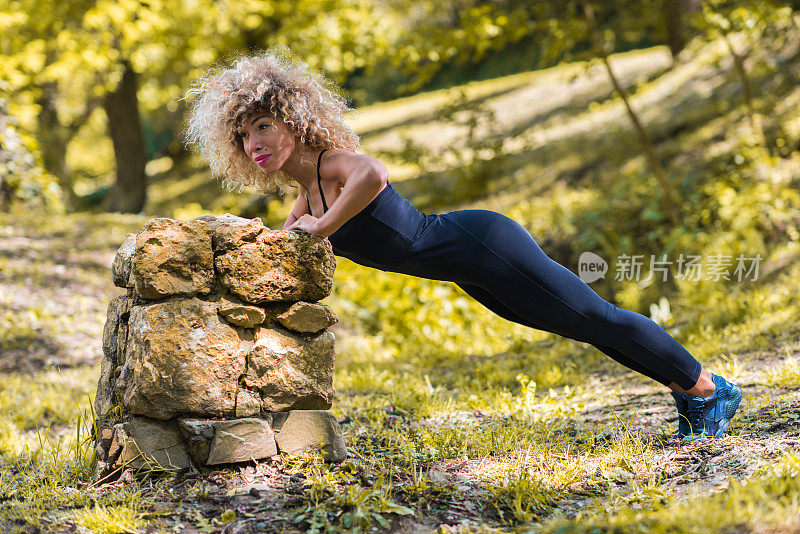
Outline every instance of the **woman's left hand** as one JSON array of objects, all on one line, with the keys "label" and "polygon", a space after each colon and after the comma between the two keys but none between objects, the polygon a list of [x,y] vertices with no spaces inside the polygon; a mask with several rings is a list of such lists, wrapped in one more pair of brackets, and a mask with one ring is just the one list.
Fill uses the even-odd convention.
[{"label": "woman's left hand", "polygon": [[319,228],[318,218],[308,214],[304,214],[287,228],[287,230],[302,230],[317,236],[324,238],[328,236],[321,235]]}]

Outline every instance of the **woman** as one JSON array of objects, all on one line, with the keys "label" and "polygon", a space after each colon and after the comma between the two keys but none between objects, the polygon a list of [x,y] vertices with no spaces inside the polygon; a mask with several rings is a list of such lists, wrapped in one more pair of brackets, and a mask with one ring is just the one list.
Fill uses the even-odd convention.
[{"label": "woman", "polygon": [[336,87],[284,52],[271,51],[237,59],[230,67],[220,67],[199,80],[186,96],[196,95],[187,126],[187,142],[197,145],[228,189],[259,185],[264,192],[276,186],[288,189],[294,179],[300,192],[283,229],[304,231],[329,240],[335,254],[372,268],[453,282],[492,311],[510,321],[592,344],[616,361],[671,388],[679,415],[678,437],[689,441],[703,437],[722,437],[739,404],[742,390],[719,376],[711,374],[659,325],[643,315],[619,308],[601,298],[581,279],[546,255],[523,226],[502,214],[485,210],[463,210],[440,214],[424,215],[391,186],[386,168],[376,158],[355,153],[359,137],[343,122],[343,113],[349,109]]}]

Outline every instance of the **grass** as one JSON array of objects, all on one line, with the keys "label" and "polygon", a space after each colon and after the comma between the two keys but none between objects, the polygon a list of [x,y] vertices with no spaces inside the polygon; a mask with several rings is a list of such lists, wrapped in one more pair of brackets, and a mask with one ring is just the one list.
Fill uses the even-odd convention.
[{"label": "grass", "polygon": [[[502,320],[451,284],[368,269],[339,257],[333,293],[323,301],[338,313],[334,413],[341,422],[351,456],[336,466],[303,457],[212,471],[168,473],[114,486],[92,484],[91,406],[106,304],[122,290],[112,287],[109,268],[116,248],[150,216],[190,216],[236,210],[250,202],[246,196],[222,195],[199,168],[171,169],[154,181],[147,216],[80,214],[26,219],[0,214],[0,290],[5,297],[0,311],[0,471],[0,529],[4,531],[156,532],[284,529],[288,532],[444,531],[479,532],[712,532],[786,530],[798,525],[798,337],[800,320],[793,297],[800,266],[792,252],[797,213],[795,159],[752,149],[735,128],[743,121],[739,107],[722,108],[697,86],[735,95],[737,81],[714,44],[694,51],[693,59],[665,73],[663,49],[639,51],[618,58],[625,86],[637,89],[632,102],[641,110],[686,204],[686,226],[665,226],[651,181],[621,106],[585,65],[572,65],[468,85],[463,112],[495,114],[496,124],[475,129],[473,141],[503,137],[503,149],[482,164],[464,129],[436,112],[454,92],[442,91],[365,108],[355,123],[364,134],[364,145],[385,155],[398,172],[397,185],[416,205],[499,210],[524,224],[555,260],[571,268],[581,250],[595,250],[609,259],[621,253],[760,251],[764,257],[763,276],[753,283],[699,282],[637,283],[604,281],[593,287],[622,307],[653,314],[702,364],[741,383],[746,398],[724,441],[683,444],[669,440],[677,422],[666,390],[620,367],[591,346]],[[789,134],[800,116],[792,106],[777,107],[767,129],[786,129],[786,143],[796,151],[800,141]],[[264,223],[279,228],[294,199],[271,199]],[[525,118],[502,115],[510,103],[523,110],[543,93],[564,95],[566,101],[540,99]],[[447,125],[456,150],[446,153],[428,143]],[[764,168],[788,179],[773,188],[757,181]],[[255,481],[268,488],[257,499],[241,489]],[[776,100],[796,99],[800,92],[788,87]],[[460,196],[451,193],[453,183],[468,186]],[[412,135],[420,146],[402,145]],[[770,80],[754,79],[756,89]]]}]

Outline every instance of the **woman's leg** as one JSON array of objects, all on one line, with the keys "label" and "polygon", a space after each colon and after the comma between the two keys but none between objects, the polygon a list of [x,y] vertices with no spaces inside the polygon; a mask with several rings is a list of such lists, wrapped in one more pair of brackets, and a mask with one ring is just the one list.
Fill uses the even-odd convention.
[{"label": "woman's leg", "polygon": [[696,359],[658,324],[641,314],[619,308],[604,300],[576,275],[547,256],[523,226],[502,214],[485,210],[462,210],[446,214],[446,219],[460,229],[470,260],[469,279],[457,282],[477,286],[503,304],[504,308],[539,328],[594,345],[614,359],[621,358],[629,366],[663,383],[674,383],[684,390],[694,390],[703,369]]},{"label": "woman's leg", "polygon": [[[458,283],[457,285],[463,289],[466,293],[490,310],[499,316],[507,320],[533,328],[541,330],[550,331],[540,325],[535,324],[511,311],[488,291],[476,285]],[[619,363],[662,384],[666,385],[670,385],[670,380],[655,373],[631,359],[612,347],[595,344],[592,345]]]}]

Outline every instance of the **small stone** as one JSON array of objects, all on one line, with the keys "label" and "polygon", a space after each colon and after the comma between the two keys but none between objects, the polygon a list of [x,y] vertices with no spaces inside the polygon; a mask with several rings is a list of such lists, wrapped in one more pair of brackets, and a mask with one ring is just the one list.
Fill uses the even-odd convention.
[{"label": "small stone", "polygon": [[212,234],[212,245],[215,253],[221,254],[240,247],[246,243],[253,243],[263,231],[269,230],[260,218],[248,219],[227,213],[219,216],[205,215],[194,219],[201,220],[208,224]]},{"label": "small stone", "polygon": [[293,304],[284,312],[276,316],[275,320],[288,329],[299,332],[306,333],[313,333],[318,332],[338,322],[338,316],[327,306],[322,304],[299,301]]},{"label": "small stone", "polygon": [[211,442],[215,434],[215,430],[211,421],[184,419],[178,419],[178,425],[179,429],[186,442],[186,447],[188,452],[197,465],[205,465],[209,455]]},{"label": "small stone", "polygon": [[245,328],[252,328],[256,325],[264,322],[266,318],[266,313],[264,309],[256,306],[244,304],[236,299],[230,299],[222,296],[219,303],[219,312],[229,323]]},{"label": "small stone", "polygon": [[286,419],[277,431],[275,437],[279,451],[294,454],[306,452],[307,453],[321,455],[324,460],[337,462],[342,461],[347,457],[346,446],[339,426],[334,416],[329,411],[315,410],[296,410],[290,412]]},{"label": "small stone", "polygon": [[262,418],[269,418],[270,424],[272,429],[276,431],[282,427],[286,420],[290,412],[262,412]]}]

